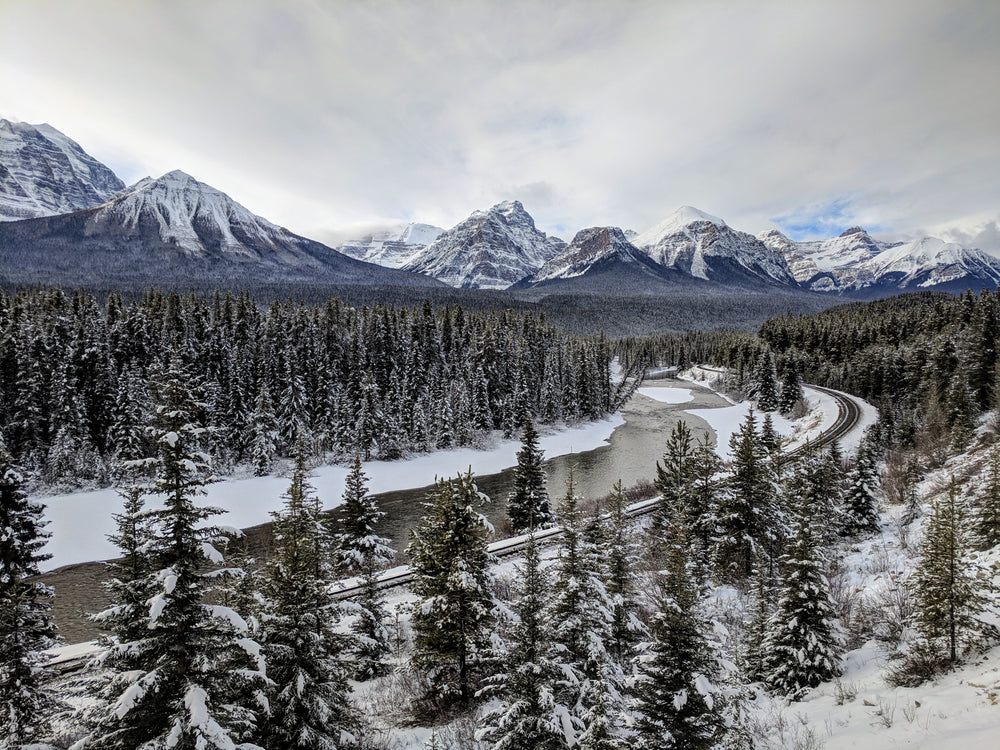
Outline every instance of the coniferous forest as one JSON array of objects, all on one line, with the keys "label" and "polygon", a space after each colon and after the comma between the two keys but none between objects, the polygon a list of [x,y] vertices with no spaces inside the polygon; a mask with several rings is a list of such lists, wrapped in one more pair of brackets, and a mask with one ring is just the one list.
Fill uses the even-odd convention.
[{"label": "coniferous forest", "polygon": [[[997,295],[916,295],[767,321],[758,333],[696,333],[614,341],[570,336],[525,313],[465,311],[456,307],[276,303],[264,309],[245,296],[147,293],[135,301],[40,289],[0,298],[3,427],[0,448],[0,613],[0,707],[5,717],[0,747],[148,748],[387,748],[414,726],[426,748],[773,748],[758,711],[763,696],[794,705],[842,677],[848,650],[875,641],[892,654],[891,685],[919,685],[997,642],[998,633],[982,615],[990,606],[990,579],[968,561],[972,551],[990,552],[1000,538],[1000,450],[994,447],[983,480],[955,480],[923,510],[916,492],[921,477],[967,449],[991,450],[997,430],[981,420],[997,400]],[[594,419],[619,409],[647,366],[719,367],[716,387],[755,405],[730,440],[728,462],[682,420],[665,436],[653,490],[639,495],[624,476],[606,499],[581,498],[574,486],[547,487],[536,425]],[[102,632],[95,657],[67,678],[49,671],[43,653],[59,636],[49,611],[52,592],[38,580],[46,534],[42,508],[27,489],[110,484],[122,494],[106,587],[111,605],[90,615]],[[392,599],[378,578],[396,553],[375,529],[382,514],[370,493],[362,461],[474,444],[495,432],[522,440],[507,512],[525,547],[510,563],[489,552],[496,533],[481,513],[485,499],[470,472],[437,480],[403,551],[413,572],[404,597]],[[862,394],[882,411],[851,458],[834,445],[806,447],[791,461],[784,456],[772,419],[804,414],[804,381]],[[199,499],[213,474],[240,466],[267,475],[280,457],[290,468],[286,492],[275,499],[270,544],[257,560]],[[885,534],[883,511],[895,506],[900,540],[925,515],[911,579],[891,590],[892,600],[865,599],[846,585],[842,558]],[[351,464],[335,526],[310,482],[310,468],[330,460]],[[650,498],[649,513],[637,519],[628,509],[637,498]]]}]

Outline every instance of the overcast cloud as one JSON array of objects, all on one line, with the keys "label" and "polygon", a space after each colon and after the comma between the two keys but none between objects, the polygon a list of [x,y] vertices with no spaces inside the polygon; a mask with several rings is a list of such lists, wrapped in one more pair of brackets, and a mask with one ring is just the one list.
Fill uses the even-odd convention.
[{"label": "overcast cloud", "polygon": [[643,231],[684,203],[696,206],[750,232],[776,226],[799,238],[828,236],[856,223],[896,237],[922,231],[1000,251],[1000,2],[892,2],[483,2],[185,1],[0,0],[0,116],[58,127],[129,182],[179,167],[273,221],[305,234],[388,220],[418,220],[450,227],[476,209],[518,197],[543,229],[568,237],[584,226],[611,224]]}]

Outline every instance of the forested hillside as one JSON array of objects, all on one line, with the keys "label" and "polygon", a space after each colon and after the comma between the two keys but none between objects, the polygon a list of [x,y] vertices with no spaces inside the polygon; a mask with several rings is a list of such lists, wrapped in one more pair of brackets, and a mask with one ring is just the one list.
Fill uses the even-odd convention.
[{"label": "forested hillside", "polygon": [[561,333],[530,314],[505,312],[466,313],[461,307],[348,306],[335,299],[320,305],[276,303],[264,309],[246,295],[218,294],[211,298],[150,291],[131,304],[112,293],[103,306],[87,293],[38,289],[0,298],[0,410],[5,417],[0,436],[19,464],[46,483],[68,486],[103,483],[116,462],[147,456],[151,402],[150,379],[175,362],[189,374],[200,408],[198,419],[212,431],[207,445],[218,469],[249,463],[260,473],[267,473],[275,456],[287,456],[298,439],[311,455],[395,458],[405,453],[470,444],[491,430],[518,433],[524,409],[541,422],[590,419],[616,410],[630,385],[611,382],[611,347],[604,338],[579,338]]}]

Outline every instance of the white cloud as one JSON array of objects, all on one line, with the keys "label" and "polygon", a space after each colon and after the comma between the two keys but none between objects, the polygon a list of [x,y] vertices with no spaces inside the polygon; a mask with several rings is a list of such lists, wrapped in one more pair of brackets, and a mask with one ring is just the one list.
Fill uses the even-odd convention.
[{"label": "white cloud", "polygon": [[474,209],[517,196],[542,228],[568,237],[584,225],[613,224],[643,230],[681,204],[694,204],[752,232],[788,217],[833,230],[841,219],[893,232],[931,225],[971,232],[1000,206],[1000,99],[994,95],[1000,75],[1000,6],[990,3],[919,0],[740,3],[736,2],[360,2],[147,2],[8,0],[0,9],[0,115],[53,124],[130,180],[179,168],[227,192],[253,210],[298,232],[391,219],[413,219],[450,227]]}]

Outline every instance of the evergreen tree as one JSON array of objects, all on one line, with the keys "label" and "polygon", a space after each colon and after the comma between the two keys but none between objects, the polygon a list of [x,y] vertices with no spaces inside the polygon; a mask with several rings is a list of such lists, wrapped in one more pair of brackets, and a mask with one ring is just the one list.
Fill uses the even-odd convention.
[{"label": "evergreen tree", "polygon": [[634,690],[638,715],[636,726],[640,749],[708,750],[717,746],[724,737],[723,700],[713,682],[717,678],[718,666],[704,635],[710,628],[699,612],[700,603],[688,555],[687,530],[682,526],[669,546],[664,566],[657,576],[653,603],[655,608],[650,627],[653,639],[638,660],[638,677]]},{"label": "evergreen tree", "polygon": [[688,512],[688,502],[694,478],[694,455],[695,449],[690,429],[682,419],[675,424],[668,439],[662,462],[657,461],[655,486],[660,495],[653,517],[651,532],[655,538],[649,547],[655,559],[662,551],[662,545],[670,543],[670,538],[679,523],[689,526],[692,520]]},{"label": "evergreen tree", "polygon": [[264,476],[270,473],[280,437],[267,385],[263,384],[259,390],[250,426],[251,434],[249,452],[256,476]]},{"label": "evergreen tree", "polygon": [[639,549],[633,524],[627,514],[628,502],[620,479],[612,490],[606,521],[607,532],[602,552],[605,559],[605,584],[611,609],[611,618],[608,648],[610,654],[619,664],[624,665],[630,661],[636,644],[646,629],[636,615],[638,607],[637,601]]},{"label": "evergreen tree", "polygon": [[426,512],[419,524],[410,531],[410,543],[407,549],[414,574],[412,590],[420,599],[413,611],[412,621],[415,634],[413,663],[430,674],[435,698],[468,704],[474,695],[482,652],[487,643],[489,628],[493,620],[493,598],[489,589],[491,557],[487,550],[489,527],[485,518],[472,509],[484,498],[478,491],[470,472],[453,479],[439,481],[425,504]]},{"label": "evergreen tree", "polygon": [[546,478],[542,462],[542,452],[538,446],[538,436],[531,414],[526,412],[524,418],[524,425],[521,437],[521,447],[517,455],[517,464],[514,474],[514,490],[508,495],[508,514],[514,533],[547,525],[552,520],[552,512],[546,487]]},{"label": "evergreen tree", "polygon": [[[156,472],[151,491],[164,499],[163,509],[152,512],[153,529],[150,541],[140,548],[148,556],[146,577],[134,582],[134,592],[151,593],[144,609],[134,611],[135,621],[120,620],[115,626],[118,633],[143,633],[134,641],[113,643],[104,659],[114,685],[123,688],[97,722],[86,746],[101,749],[169,746],[227,750],[254,734],[258,705],[252,701],[263,679],[258,644],[248,637],[246,622],[229,608],[205,603],[215,587],[212,574],[202,567],[223,562],[215,545],[221,538],[218,530],[204,523],[219,511],[194,504],[206,484],[207,456],[198,448],[205,431],[196,418],[202,406],[192,397],[187,374],[175,361],[157,382],[156,421],[150,432],[160,456],[146,461]],[[115,605],[100,620],[126,613]]]},{"label": "evergreen tree", "polygon": [[347,648],[344,637],[335,632],[339,607],[329,592],[332,581],[332,543],[322,517],[322,505],[309,483],[305,459],[300,445],[296,452],[294,472],[281,511],[274,512],[274,553],[267,565],[266,602],[261,624],[269,679],[268,700],[270,714],[263,740],[264,746],[294,750],[333,750],[355,744],[359,721],[349,701],[348,674],[344,659]]},{"label": "evergreen tree", "polygon": [[779,453],[781,445],[781,439],[774,427],[772,416],[769,412],[763,419],[760,434],[760,442],[770,455],[775,455]]},{"label": "evergreen tree", "polygon": [[592,706],[594,685],[606,677],[616,678],[617,671],[607,652],[611,626],[613,607],[602,579],[599,552],[585,537],[583,520],[571,475],[558,511],[558,521],[563,530],[559,540],[559,553],[555,566],[556,584],[553,598],[554,622],[553,638],[563,652],[565,663],[583,677],[579,684],[566,686],[568,693],[563,699],[581,717]]},{"label": "evergreen tree", "polygon": [[786,365],[781,387],[778,409],[782,415],[788,416],[792,413],[796,406],[804,397],[801,381],[797,365],[794,361],[789,361]]},{"label": "evergreen tree", "polygon": [[968,520],[963,501],[958,497],[956,483],[953,478],[946,498],[938,498],[932,505],[932,512],[926,523],[917,567],[910,580],[914,598],[915,621],[920,634],[932,646],[942,644],[950,662],[954,663],[958,656],[958,646],[979,630],[976,618],[984,606],[981,584],[965,559],[968,549]]},{"label": "evergreen tree", "polygon": [[854,466],[847,478],[847,486],[842,516],[844,523],[841,532],[846,536],[853,536],[873,534],[880,530],[880,520],[877,495],[879,485],[876,448],[871,440],[864,439],[859,447]]},{"label": "evergreen tree", "polygon": [[577,681],[579,677],[566,669],[551,638],[554,623],[550,605],[551,587],[548,574],[540,566],[539,552],[534,533],[530,532],[523,564],[518,566],[517,599],[513,607],[515,617],[512,632],[509,636],[502,671],[491,678],[485,692],[500,698],[502,704],[484,717],[481,738],[490,743],[491,750],[520,750],[525,747],[540,750],[569,748],[582,723],[559,698],[567,691],[559,689],[564,683]]},{"label": "evergreen tree", "polygon": [[812,531],[812,516],[800,505],[793,536],[788,552],[782,557],[782,586],[775,612],[769,623],[763,649],[765,682],[771,688],[797,701],[807,690],[840,674],[839,641],[833,620],[833,604],[829,597],[828,586],[820,568],[820,561]]},{"label": "evergreen tree", "polygon": [[750,604],[748,608],[742,645],[740,652],[740,661],[744,677],[749,681],[763,681],[766,677],[765,645],[769,626],[774,610],[774,581],[766,565],[756,565],[748,585]]},{"label": "evergreen tree", "polygon": [[690,533],[691,553],[692,559],[695,563],[699,580],[704,578],[710,562],[711,545],[715,531],[723,482],[722,463],[708,435],[704,435],[696,445],[691,466],[692,482],[687,500],[688,514],[691,524]]},{"label": "evergreen tree", "polygon": [[360,665],[359,674],[363,677],[370,677],[380,673],[383,658],[390,652],[389,634],[385,624],[386,616],[384,598],[378,587],[378,575],[393,559],[395,552],[389,545],[389,540],[376,534],[376,526],[384,514],[378,508],[374,497],[368,494],[366,477],[363,471],[360,456],[355,455],[345,485],[343,500],[339,510],[340,532],[337,537],[337,554],[338,567],[345,576],[359,576],[363,587],[357,601],[360,610],[353,627],[354,631],[359,637]]},{"label": "evergreen tree", "polygon": [[761,444],[757,433],[754,415],[751,411],[738,432],[730,440],[733,460],[725,494],[721,497],[715,517],[716,528],[713,543],[713,556],[718,576],[732,580],[742,580],[753,573],[754,562],[758,555],[772,565],[778,544],[784,536],[783,519],[777,507],[777,482],[772,459]]},{"label": "evergreen tree", "polygon": [[985,486],[978,499],[979,503],[978,511],[975,517],[975,532],[974,536],[977,548],[981,550],[989,550],[1000,544],[1000,446],[996,446],[990,455],[987,480]]},{"label": "evergreen tree", "polygon": [[29,578],[39,575],[39,564],[51,557],[40,551],[50,534],[44,531],[43,507],[28,499],[22,488],[23,478],[6,449],[0,446],[0,577],[0,718],[0,748],[14,750],[41,738],[55,705],[54,697],[47,690],[43,651],[55,644],[56,628],[50,614],[52,595],[51,588]]},{"label": "evergreen tree", "polygon": [[779,408],[778,386],[776,380],[776,374],[773,354],[768,349],[761,354],[754,372],[750,395],[755,398],[758,409],[765,412],[772,412]]}]

